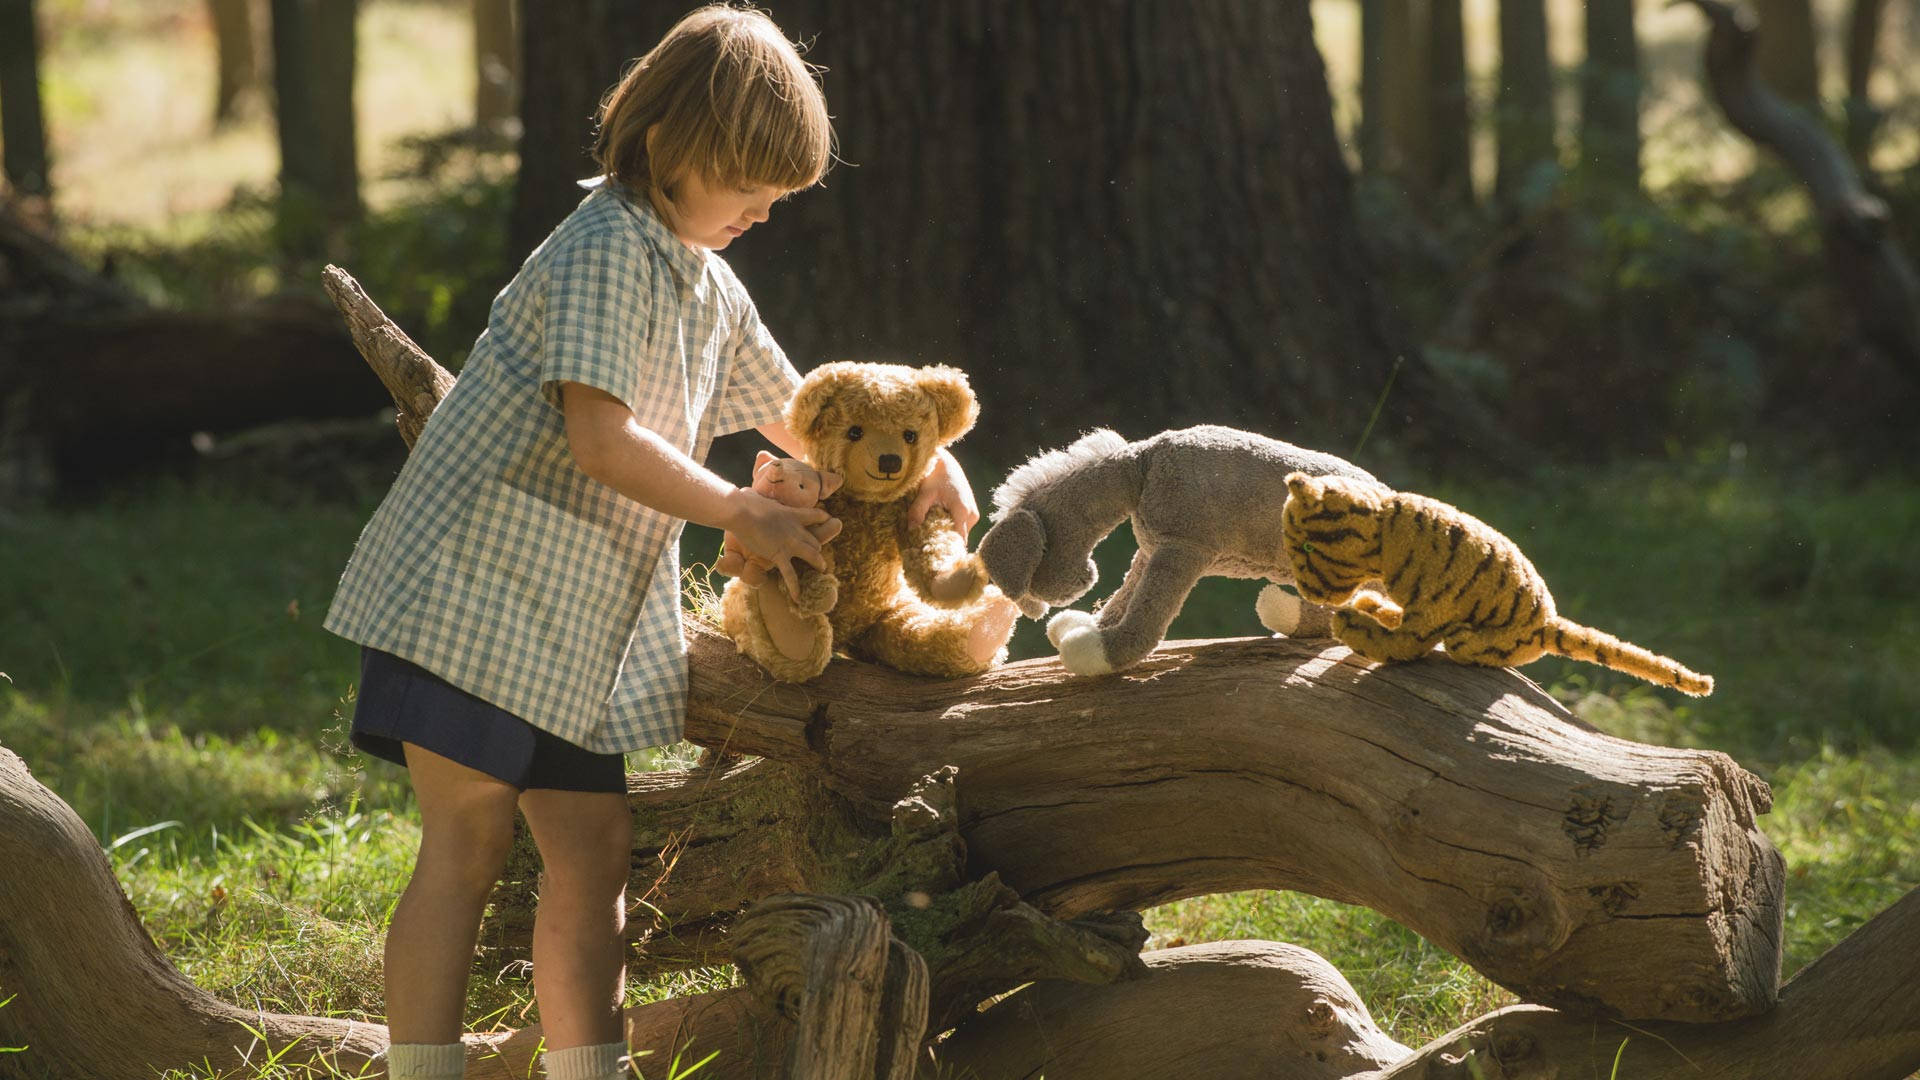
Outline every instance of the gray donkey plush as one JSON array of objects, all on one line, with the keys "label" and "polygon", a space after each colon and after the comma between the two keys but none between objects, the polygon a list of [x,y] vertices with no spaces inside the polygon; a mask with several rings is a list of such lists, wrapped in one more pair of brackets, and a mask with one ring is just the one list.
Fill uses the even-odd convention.
[{"label": "gray donkey plush", "polygon": [[[1292,582],[1282,538],[1281,514],[1287,497],[1286,476],[1293,471],[1374,480],[1370,474],[1343,459],[1244,431],[1218,426],[1197,426],[1131,443],[1110,430],[1095,430],[1064,449],[1042,453],[1019,467],[993,492],[994,520],[977,551],[991,581],[1030,617],[1041,618],[1049,605],[1065,607],[1087,592],[1098,578],[1090,552],[1122,521],[1130,518],[1139,549],[1121,585],[1097,614],[1061,610],[1046,628],[1065,665],[1076,674],[1097,674],[1127,668],[1153,651],[1199,578],[1210,575]],[[1278,634],[1318,636],[1329,632],[1329,612],[1269,584],[1255,606],[1262,624]]]}]

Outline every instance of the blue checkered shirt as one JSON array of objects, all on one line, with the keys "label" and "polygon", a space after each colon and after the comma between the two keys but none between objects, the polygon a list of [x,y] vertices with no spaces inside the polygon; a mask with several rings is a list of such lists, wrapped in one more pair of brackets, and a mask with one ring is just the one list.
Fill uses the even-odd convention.
[{"label": "blue checkered shirt", "polygon": [[489,322],[452,390],[436,408],[394,484],[363,532],[343,574],[324,626],[348,639],[396,654],[570,742],[596,752],[617,753],[676,741],[683,731],[687,676],[679,597],[678,536],[684,522],[633,502],[584,474],[569,451],[559,397],[563,380],[601,388],[629,405],[639,422],[700,461],[714,436],[776,421],[800,378],[762,324],[743,286],[719,256],[682,245],[642,199],[609,184],[594,189],[531,256],[492,304]]}]

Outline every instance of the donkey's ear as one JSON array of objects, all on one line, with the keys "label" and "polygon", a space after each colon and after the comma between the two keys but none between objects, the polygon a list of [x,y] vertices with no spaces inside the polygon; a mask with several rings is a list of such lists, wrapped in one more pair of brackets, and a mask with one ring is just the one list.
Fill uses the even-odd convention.
[{"label": "donkey's ear", "polygon": [[1033,576],[1045,551],[1046,535],[1042,520],[1030,510],[1015,509],[996,521],[980,541],[977,553],[992,582],[1007,596],[1018,602],[1030,591]]},{"label": "donkey's ear", "polygon": [[978,416],[978,405],[964,372],[946,365],[935,365],[921,369],[916,380],[917,387],[933,401],[939,417],[939,442],[944,445],[954,442],[971,429]]}]

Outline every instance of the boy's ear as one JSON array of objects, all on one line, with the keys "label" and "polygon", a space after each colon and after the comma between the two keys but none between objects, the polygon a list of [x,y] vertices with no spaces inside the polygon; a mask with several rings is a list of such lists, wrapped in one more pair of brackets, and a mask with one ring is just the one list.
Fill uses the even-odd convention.
[{"label": "boy's ear", "polygon": [[822,433],[817,429],[822,415],[835,397],[848,388],[863,382],[865,377],[854,362],[838,361],[823,365],[807,375],[786,407],[784,418],[789,431],[808,442],[816,441]]},{"label": "boy's ear", "polygon": [[835,493],[844,484],[844,476],[840,473],[824,470],[819,472],[821,483],[820,499],[824,499]]},{"label": "boy's ear", "polygon": [[923,367],[916,381],[917,387],[933,401],[938,414],[939,442],[944,445],[954,442],[972,428],[978,416],[978,404],[963,371],[944,365]]}]

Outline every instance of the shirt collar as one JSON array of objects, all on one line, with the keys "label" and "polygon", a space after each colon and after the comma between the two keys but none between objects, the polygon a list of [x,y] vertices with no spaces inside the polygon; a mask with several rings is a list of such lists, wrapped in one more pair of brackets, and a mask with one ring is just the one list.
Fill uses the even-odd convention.
[{"label": "shirt collar", "polygon": [[712,252],[691,248],[682,242],[660,218],[649,201],[624,184],[602,175],[578,181],[578,186],[589,191],[603,188],[619,201],[636,223],[640,231],[655,247],[685,286],[694,287],[702,278]]}]

